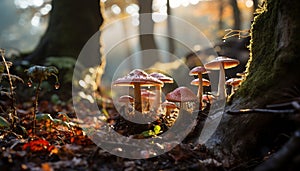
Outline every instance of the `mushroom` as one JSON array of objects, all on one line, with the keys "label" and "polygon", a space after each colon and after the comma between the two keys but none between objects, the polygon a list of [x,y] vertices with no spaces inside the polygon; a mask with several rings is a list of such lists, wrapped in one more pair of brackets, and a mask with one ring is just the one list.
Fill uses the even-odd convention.
[{"label": "mushroom", "polygon": [[164,116],[166,119],[166,125],[169,127],[171,127],[176,120],[178,116],[179,111],[177,105],[175,103],[167,101],[166,100],[163,104],[162,102],[162,106],[165,110],[165,116]]},{"label": "mushroom", "polygon": [[[154,73],[148,74],[151,76],[155,78],[156,78],[164,83],[173,83],[173,78],[167,76],[161,73],[156,72],[152,72]],[[162,86],[158,85],[156,85],[156,98],[154,106],[154,108],[157,112],[159,110],[161,102],[161,90]]]},{"label": "mushroom", "polygon": [[214,99],[216,98],[212,95],[208,94],[204,94],[202,97],[204,102],[207,103],[211,103],[213,99]]},{"label": "mushroom", "polygon": [[198,86],[198,90],[197,95],[199,99],[199,109],[202,109],[202,100],[203,86],[210,86],[210,81],[204,78],[201,79],[201,82],[199,78],[195,79],[191,82],[191,86],[192,85]]},{"label": "mushroom", "polygon": [[237,89],[238,85],[239,86],[243,79],[241,78],[232,78],[228,79],[225,83],[227,84],[225,85],[230,85],[231,87],[231,93],[234,93]]},{"label": "mushroom", "polygon": [[178,108],[176,104],[172,102],[166,101],[162,103],[162,107],[165,108],[165,115],[168,116],[166,117],[171,116],[172,109],[173,110]]},{"label": "mushroom", "polygon": [[134,102],[134,98],[128,95],[124,95],[118,98],[120,99],[118,100],[120,103],[124,103],[125,105],[125,113],[128,113],[129,115],[129,106]]},{"label": "mushroom", "polygon": [[150,104],[152,104],[152,102],[150,102],[150,100],[153,101],[156,99],[152,99],[157,95],[155,93],[146,89],[141,89],[142,104],[142,108],[146,110],[143,111],[151,111],[149,110],[150,108]]},{"label": "mushroom", "polygon": [[219,73],[219,78],[218,91],[218,95],[220,99],[222,99],[226,98],[225,85],[225,71],[224,69],[232,68],[238,65],[239,63],[239,61],[238,60],[226,57],[220,56],[211,61],[212,62],[207,63],[204,65],[206,69],[215,70],[220,70]]},{"label": "mushroom", "polygon": [[[200,102],[202,102],[202,97],[203,87],[202,78],[202,74],[206,74],[208,73],[206,69],[204,69],[206,68],[202,66],[198,66],[194,68],[189,72],[189,75],[197,75],[199,80],[198,81],[198,85],[197,83],[198,88],[198,92],[197,95],[199,99],[199,103]],[[201,109],[202,108],[202,104],[200,103],[200,104],[199,108]]]},{"label": "mushroom", "polygon": [[136,69],[132,71],[127,75],[121,78],[119,78],[113,82],[113,85],[118,86],[133,86],[134,88],[134,97],[135,101],[134,102],[134,107],[137,111],[142,113],[141,98],[141,86],[148,86],[163,85],[163,82],[155,78],[148,75],[147,73],[140,69]]},{"label": "mushroom", "polygon": [[[186,87],[178,87],[173,91],[167,94],[166,97],[167,100],[173,102],[179,102],[180,104],[180,108],[182,108],[190,112],[192,112],[194,110],[194,106],[190,106],[194,104],[189,103],[192,102],[196,102],[198,99],[196,95],[190,89]],[[187,105],[184,105],[185,104]]]}]

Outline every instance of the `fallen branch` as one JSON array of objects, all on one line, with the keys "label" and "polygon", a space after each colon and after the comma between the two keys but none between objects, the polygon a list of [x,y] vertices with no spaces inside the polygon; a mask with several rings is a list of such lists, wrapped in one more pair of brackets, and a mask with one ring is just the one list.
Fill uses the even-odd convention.
[{"label": "fallen branch", "polygon": [[275,153],[266,161],[260,165],[255,169],[255,171],[280,170],[291,170],[296,169],[297,162],[296,164],[294,159],[299,158],[300,150],[300,130],[297,130],[294,135],[279,151]]}]

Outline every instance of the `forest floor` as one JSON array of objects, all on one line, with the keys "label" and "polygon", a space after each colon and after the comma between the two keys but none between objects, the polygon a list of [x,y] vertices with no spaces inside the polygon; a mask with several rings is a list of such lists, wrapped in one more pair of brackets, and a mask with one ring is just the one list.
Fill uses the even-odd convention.
[{"label": "forest floor", "polygon": [[[35,170],[37,171],[66,170],[161,170],[227,170],[225,166],[221,164],[221,162],[214,158],[204,146],[198,145],[194,145],[190,143],[181,143],[171,150],[161,155],[146,159],[129,159],[116,156],[106,152],[95,144],[82,130],[78,124],[78,120],[71,105],[52,104],[48,101],[41,101],[39,104],[35,132],[33,129],[32,113],[33,109],[31,102],[21,104],[17,105],[17,114],[20,125],[14,128],[0,129],[0,167],[2,171],[9,170]],[[113,117],[109,122],[117,123],[121,119],[118,117]],[[0,101],[2,106],[9,106],[9,101]]]}]

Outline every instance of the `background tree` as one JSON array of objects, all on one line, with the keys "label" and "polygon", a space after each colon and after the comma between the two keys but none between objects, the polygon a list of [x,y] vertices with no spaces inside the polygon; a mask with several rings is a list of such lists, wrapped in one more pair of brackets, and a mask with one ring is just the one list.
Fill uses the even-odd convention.
[{"label": "background tree", "polygon": [[234,24],[233,29],[240,29],[241,27],[241,14],[240,10],[238,6],[237,0],[230,0],[230,4],[232,8],[233,12],[233,14]]},{"label": "background tree", "polygon": [[50,18],[48,27],[44,35],[41,39],[38,45],[35,49],[27,58],[29,60],[33,63],[43,63],[46,57],[53,56],[57,57],[62,56],[67,56],[76,58],[84,45],[91,36],[99,30],[99,28],[103,21],[102,15],[97,15],[100,11],[99,4],[99,0],[93,0],[84,2],[80,1],[64,0],[52,0],[52,10],[50,13]]},{"label": "background tree", "polygon": [[[159,60],[157,50],[156,52],[157,46],[155,42],[154,35],[155,34],[148,34],[150,33],[154,33],[154,22],[152,19],[152,7],[153,1],[151,0],[138,0],[138,3],[140,8],[139,12],[140,16],[139,18],[140,22],[139,27],[140,36],[139,34],[140,42],[140,46],[142,51],[147,50],[153,50],[148,52],[150,53],[145,52],[141,55],[143,55],[142,62],[142,66],[146,67],[146,68],[150,66]],[[142,14],[147,14],[145,15],[140,15]]]},{"label": "background tree", "polygon": [[[259,13],[254,19],[251,29],[251,42],[250,47],[251,53],[247,68],[248,74],[245,81],[241,86],[237,93],[233,96],[230,104],[226,110],[246,108],[264,108],[268,104],[278,103],[283,101],[292,99],[300,96],[300,73],[299,69],[300,61],[299,53],[300,41],[299,33],[300,27],[300,21],[296,19],[300,5],[300,1],[294,0],[287,1],[281,0],[267,0],[263,3],[263,7],[259,9]],[[206,142],[207,147],[213,151],[226,163],[232,164],[243,161],[249,161],[254,158],[261,157],[267,154],[267,152],[277,148],[275,145],[282,145],[282,143],[276,144],[282,134],[292,135],[297,126],[293,120],[289,119],[289,116],[285,115],[261,114],[254,114],[235,116],[224,115],[217,130],[208,142]],[[293,161],[290,158],[289,162]]]}]

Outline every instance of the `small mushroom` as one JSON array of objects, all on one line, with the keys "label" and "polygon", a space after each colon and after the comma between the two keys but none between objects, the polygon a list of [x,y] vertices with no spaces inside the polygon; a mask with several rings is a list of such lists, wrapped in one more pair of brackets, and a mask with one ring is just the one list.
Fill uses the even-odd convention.
[{"label": "small mushroom", "polygon": [[215,70],[220,70],[219,75],[218,93],[219,98],[221,99],[225,99],[227,95],[226,96],[225,87],[225,70],[223,69],[227,69],[232,68],[238,65],[239,63],[239,61],[238,60],[226,57],[220,56],[211,61],[212,62],[207,63],[204,65],[206,69]]},{"label": "small mushroom", "polygon": [[144,112],[148,112],[150,111],[150,107],[153,102],[155,99],[156,94],[153,92],[146,89],[141,89],[142,105],[143,110]]},{"label": "small mushroom", "polygon": [[180,103],[180,108],[184,109],[192,113],[195,108],[195,101],[196,103],[198,99],[197,97],[189,88],[185,87],[178,87],[173,91],[167,94],[166,97],[166,98],[168,101]]},{"label": "small mushroom", "polygon": [[134,88],[134,97],[135,101],[134,106],[135,110],[142,113],[141,96],[141,86],[148,86],[163,85],[163,82],[155,78],[148,75],[147,73],[140,69],[136,69],[132,71],[127,75],[121,78],[119,78],[113,82],[113,85],[118,86],[133,86]]},{"label": "small mushroom", "polygon": [[[156,72],[152,72],[154,73],[148,74],[151,76],[155,78],[156,78],[164,83],[173,83],[173,78],[167,76],[161,73]],[[161,102],[162,104],[161,99],[161,90],[162,86],[160,85],[156,85],[156,100],[154,106],[155,110],[158,111],[160,107]]]},{"label": "small mushroom", "polygon": [[212,103],[212,101],[216,98],[212,95],[208,94],[205,94],[201,97],[203,97],[203,101],[206,103]]},{"label": "small mushroom", "polygon": [[134,98],[128,95],[124,95],[118,98],[120,99],[118,100],[120,103],[124,103],[125,105],[125,113],[129,113],[128,114],[130,113],[129,108],[132,103],[133,105],[134,99]]},{"label": "small mushroom", "polygon": [[171,127],[176,120],[178,116],[179,111],[177,105],[175,103],[167,101],[166,101],[162,103],[162,106],[165,110],[165,116],[164,116],[166,119],[166,125],[169,127]]},{"label": "small mushroom", "polygon": [[[203,87],[206,86],[210,86],[210,81],[204,78],[201,79],[202,81],[198,81],[201,80],[198,78],[196,79],[195,79],[191,82],[191,86],[192,85],[198,86],[198,89],[197,95],[199,99],[199,109],[202,109],[202,103],[203,99],[202,101]],[[199,87],[202,87],[201,90]],[[199,85],[202,84],[202,86]],[[200,97],[201,95],[201,99]]]},{"label": "small mushroom", "polygon": [[232,78],[228,79],[225,83],[227,84],[225,85],[230,85],[231,87],[231,93],[234,93],[235,92],[242,81],[244,79],[240,78]]},{"label": "small mushroom", "polygon": [[201,105],[202,99],[203,86],[202,79],[203,81],[202,76],[202,74],[206,74],[209,72],[204,68],[206,67],[200,66],[193,68],[189,73],[189,75],[197,75],[198,77],[198,91],[197,95],[199,99],[200,104],[199,108],[201,109],[202,107],[202,103]]}]

